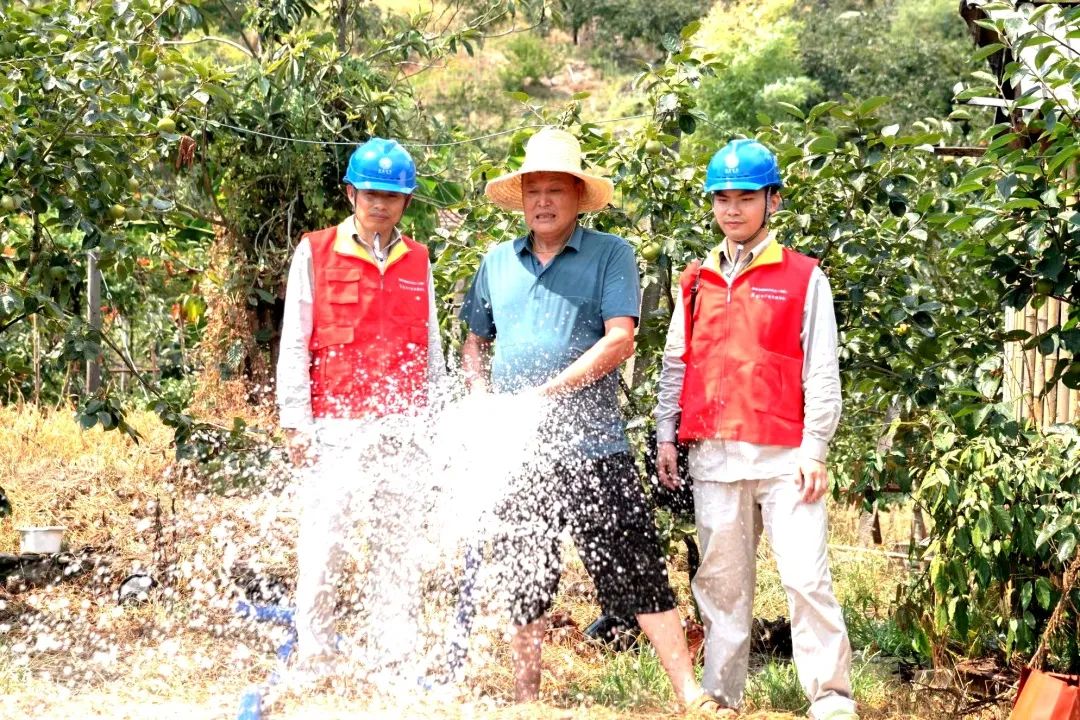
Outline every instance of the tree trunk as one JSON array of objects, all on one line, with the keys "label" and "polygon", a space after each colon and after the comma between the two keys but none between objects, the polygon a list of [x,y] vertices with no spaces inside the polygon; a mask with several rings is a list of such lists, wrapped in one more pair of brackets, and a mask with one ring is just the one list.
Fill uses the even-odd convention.
[{"label": "tree trunk", "polygon": [[920,508],[916,507],[913,512],[911,530],[910,542],[912,546],[922,543],[926,538],[927,534],[924,516]]},{"label": "tree trunk", "polygon": [[[861,546],[881,545],[883,541],[881,529],[880,514],[876,506],[871,512],[861,512],[859,521],[858,542]],[[899,417],[900,411],[899,400],[894,398],[886,413],[885,422],[886,430],[879,438],[876,448],[879,454],[887,452],[893,447],[894,433],[891,428],[892,423]]]},{"label": "tree trunk", "polygon": [[[642,320],[649,317],[658,310],[660,299],[663,293],[662,280],[647,286],[643,292],[640,311],[640,316]],[[635,361],[632,382],[633,387],[638,387],[644,379],[648,364],[646,363],[639,363]]]},{"label": "tree trunk", "polygon": [[40,406],[41,397],[41,355],[40,338],[36,312],[31,318],[34,379],[34,392],[33,396],[35,406]]},{"label": "tree trunk", "polygon": [[[98,268],[98,256],[96,251],[92,250],[87,253],[87,323],[100,337],[101,327],[100,287],[101,277]],[[99,389],[101,381],[101,359],[100,355],[87,361],[85,395],[91,395]]]},{"label": "tree trunk", "polygon": [[339,52],[345,54],[349,49],[347,27],[349,14],[348,9],[349,0],[338,0],[337,13],[337,47]]}]

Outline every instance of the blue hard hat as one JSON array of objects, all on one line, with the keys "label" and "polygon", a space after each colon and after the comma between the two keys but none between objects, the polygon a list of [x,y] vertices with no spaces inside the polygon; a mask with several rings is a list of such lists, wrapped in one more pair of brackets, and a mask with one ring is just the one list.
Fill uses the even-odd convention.
[{"label": "blue hard hat", "polygon": [[782,187],[782,182],[776,157],[769,149],[755,140],[737,139],[727,144],[714,154],[707,167],[704,191],[710,193],[725,190],[756,190],[768,187]]},{"label": "blue hard hat", "polygon": [[408,194],[412,194],[416,187],[416,171],[414,162],[408,152],[397,141],[373,137],[366,142],[358,146],[351,156],[343,181],[360,190],[377,190]]}]

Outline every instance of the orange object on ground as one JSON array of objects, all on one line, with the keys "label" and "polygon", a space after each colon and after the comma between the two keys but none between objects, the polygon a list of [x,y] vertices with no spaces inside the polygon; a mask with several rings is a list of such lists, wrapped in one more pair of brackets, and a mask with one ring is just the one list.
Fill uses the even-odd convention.
[{"label": "orange object on ground", "polygon": [[1080,675],[1069,675],[1026,669],[1022,673],[1017,699],[1009,720],[1080,720]]}]

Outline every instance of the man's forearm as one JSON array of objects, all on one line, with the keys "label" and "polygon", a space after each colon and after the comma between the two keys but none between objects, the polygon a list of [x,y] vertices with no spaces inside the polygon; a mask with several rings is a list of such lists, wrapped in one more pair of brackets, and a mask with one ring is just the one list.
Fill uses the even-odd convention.
[{"label": "man's forearm", "polygon": [[445,379],[446,371],[437,309],[438,305],[431,268],[429,264],[427,281],[429,286],[428,297],[429,306],[428,329],[428,381],[432,391]]},{"label": "man's forearm", "polygon": [[462,369],[466,383],[470,389],[483,391],[488,389],[490,368],[490,355],[492,340],[478,336],[470,332],[465,341],[462,348]]},{"label": "man's forearm", "polygon": [[312,422],[312,414],[310,388],[310,367],[311,359],[309,344],[313,326],[312,289],[313,281],[310,248],[307,240],[302,240],[293,258],[288,279],[276,376],[276,392],[280,421],[283,428],[304,428]]},{"label": "man's forearm", "polygon": [[680,417],[680,401],[686,368],[683,358],[685,347],[685,329],[680,290],[675,303],[676,309],[671,318],[666,338],[661,371],[658,384],[657,405],[654,413],[657,442],[675,442],[677,438],[677,430]]},{"label": "man's forearm", "polygon": [[592,384],[616,369],[634,353],[633,321],[631,319],[628,328],[621,324],[608,330],[604,336],[566,368],[542,386],[541,390],[546,394],[553,395],[570,393]]},{"label": "man's forearm", "polygon": [[821,462],[825,461],[829,444],[837,428],[842,410],[841,386],[837,353],[837,331],[831,291],[827,278],[819,271],[814,274],[809,289],[802,333],[804,354],[804,427],[801,447],[802,455]]}]

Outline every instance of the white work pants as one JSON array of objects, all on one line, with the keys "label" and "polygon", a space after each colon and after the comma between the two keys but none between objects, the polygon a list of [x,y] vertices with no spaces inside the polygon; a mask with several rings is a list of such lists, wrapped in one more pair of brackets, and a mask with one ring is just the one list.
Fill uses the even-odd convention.
[{"label": "white work pants", "polygon": [[827,520],[824,499],[812,504],[803,502],[793,478],[770,480],[748,480],[728,482],[693,482],[693,496],[702,561],[691,585],[705,625],[704,688],[721,703],[734,708],[741,704],[747,675],[756,573],[756,550],[762,525],[771,543],[788,600],[792,629],[794,663],[803,689],[811,703],[810,717],[821,718],[835,710],[855,710],[850,683],[850,647],[841,609],[833,594],[826,550]]},{"label": "white work pants", "polygon": [[408,443],[407,436],[338,421],[316,431],[316,463],[302,471],[302,511],[298,543],[298,574],[295,612],[299,660],[330,657],[339,653],[334,628],[345,548],[357,546],[349,540],[355,525],[363,526],[367,552],[362,581],[347,585],[350,595],[363,596],[363,607],[354,599],[349,605],[348,612],[360,611],[365,651],[358,656],[364,671],[399,673],[416,648],[420,576],[427,549],[421,530],[430,492],[420,483],[431,477],[423,454]]}]

